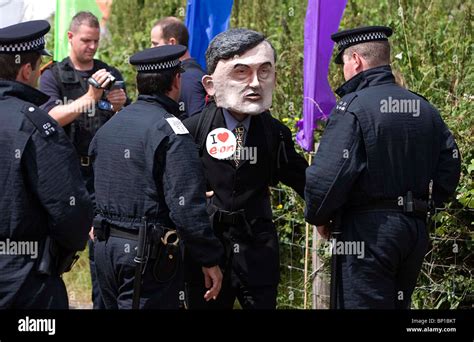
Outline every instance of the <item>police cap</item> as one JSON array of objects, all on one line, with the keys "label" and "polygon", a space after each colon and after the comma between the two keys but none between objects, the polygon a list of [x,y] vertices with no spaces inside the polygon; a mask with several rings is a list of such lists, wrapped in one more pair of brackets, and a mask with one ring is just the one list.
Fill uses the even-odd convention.
[{"label": "police cap", "polygon": [[139,73],[155,73],[177,67],[181,65],[179,58],[184,55],[187,49],[185,46],[179,45],[163,45],[157,47],[146,49],[137,53],[130,57],[130,64],[134,65]]},{"label": "police cap", "polygon": [[45,48],[45,40],[44,35],[50,30],[50,26],[48,22],[44,20],[33,20],[5,27],[0,29],[0,54],[8,54],[23,53],[37,51],[43,55],[52,56]]},{"label": "police cap", "polygon": [[353,29],[344,30],[331,35],[331,39],[337,44],[339,50],[337,55],[335,59],[335,64],[343,64],[342,56],[345,49],[351,46],[367,42],[374,41],[387,41],[392,34],[392,29],[388,27],[382,26],[369,26],[365,27],[361,27]]}]

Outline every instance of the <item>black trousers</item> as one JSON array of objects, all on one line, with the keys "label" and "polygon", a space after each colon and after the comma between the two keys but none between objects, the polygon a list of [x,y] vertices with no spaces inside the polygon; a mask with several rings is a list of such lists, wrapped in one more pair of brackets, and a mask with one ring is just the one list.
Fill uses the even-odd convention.
[{"label": "black trousers", "polygon": [[[110,236],[107,240],[98,242],[97,238],[94,243],[95,249],[94,248],[97,278],[106,309],[131,309],[132,305],[134,284],[136,265],[134,258],[136,254],[137,241]],[[153,263],[151,260],[148,264],[142,277],[142,281],[140,301],[140,309],[179,309],[185,296],[181,265],[179,265],[176,274],[171,280],[164,282],[157,281],[153,273]]]},{"label": "black trousers", "polygon": [[207,290],[203,283],[186,283],[186,295],[188,308],[191,309],[229,310],[233,309],[236,298],[239,302],[240,306],[244,309],[276,309],[277,286],[245,286],[238,278],[232,270],[231,273],[225,272],[221,291],[216,300],[211,299],[207,303],[204,299],[204,295]]},{"label": "black trousers", "polygon": [[362,212],[346,215],[342,223],[342,241],[346,242],[348,247],[351,243],[363,242],[363,255],[354,254],[339,255],[338,275],[340,280],[338,290],[338,307],[345,309],[409,309],[411,302],[411,297],[426,253],[428,249],[429,239],[426,226],[423,220],[395,212]]},{"label": "black trousers", "polygon": [[53,276],[39,275],[33,270],[26,279],[12,304],[9,308],[14,309],[42,310],[49,309],[57,310],[64,309],[68,309],[68,299],[65,285],[61,277],[57,276]]}]

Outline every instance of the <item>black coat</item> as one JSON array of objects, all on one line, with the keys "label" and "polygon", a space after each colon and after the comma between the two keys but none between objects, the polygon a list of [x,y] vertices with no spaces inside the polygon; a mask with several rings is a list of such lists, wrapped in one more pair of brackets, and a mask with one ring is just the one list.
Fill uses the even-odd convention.
[{"label": "black coat", "polygon": [[[214,195],[211,200],[209,211],[212,216],[217,208],[225,211],[234,212],[244,209],[246,219],[249,224],[253,237],[251,241],[234,238],[239,245],[239,253],[234,253],[233,262],[233,269],[244,283],[257,286],[262,285],[274,285],[278,283],[279,277],[279,263],[278,238],[272,220],[272,214],[269,187],[275,180],[271,179],[273,173],[277,180],[291,187],[302,196],[305,182],[305,170],[307,166],[306,160],[295,151],[290,130],[276,119],[271,118],[273,127],[265,127],[261,115],[252,116],[244,147],[256,148],[257,154],[256,163],[252,164],[249,160],[243,160],[236,169],[232,160],[219,160],[210,156],[205,148],[202,153],[201,158],[207,182],[208,191],[213,189]],[[276,158],[270,158],[270,151],[274,148],[267,146],[267,140],[264,133],[264,129],[282,132],[288,163],[281,163],[281,167],[277,169]],[[221,109],[211,102],[204,110],[217,111],[209,131],[221,127],[226,127],[225,120]],[[192,135],[196,138],[199,118],[205,112],[183,121]],[[216,234],[221,236],[221,240],[227,248],[234,250],[233,244],[222,237],[219,227],[215,226]],[[234,252],[227,250],[227,258]],[[224,260],[222,264],[225,268],[228,260]],[[246,229],[241,226],[238,230]],[[274,142],[279,141],[276,136]]]},{"label": "black coat", "polygon": [[[307,182],[305,190],[306,208],[306,219],[313,224],[326,224],[335,214],[338,209],[376,202],[382,200],[396,200],[399,196],[403,196],[410,190],[415,198],[427,200],[430,179],[434,180],[433,191],[433,198],[436,204],[440,205],[452,195],[458,183],[460,174],[460,155],[453,137],[435,108],[425,99],[396,84],[389,65],[367,70],[358,74],[339,88],[337,92],[342,98],[333,110],[312,164],[306,171]],[[396,108],[394,100],[399,101],[402,105]],[[402,112],[403,104],[408,111]],[[409,103],[413,104],[410,111]]]},{"label": "black coat", "polygon": [[[12,81],[0,81],[0,214],[0,240],[42,242],[48,234],[64,248],[73,251],[84,249],[92,221],[92,206],[89,195],[86,190],[79,169],[79,162],[73,147],[61,127],[50,117],[38,107],[48,99],[46,95],[24,84]],[[12,301],[30,272],[34,272],[35,260],[28,255],[0,255],[0,308],[6,308]]]},{"label": "black coat", "polygon": [[205,181],[197,153],[190,135],[173,129],[169,120],[178,120],[171,114],[178,114],[178,104],[164,95],[150,96],[140,95],[137,101],[114,115],[97,133],[91,143],[89,152],[93,160],[96,211],[100,219],[104,219],[113,225],[127,229],[138,230],[142,224],[141,220],[144,215],[151,222],[155,222],[167,227],[176,227],[181,239],[196,262],[203,266],[217,265],[222,252],[219,242],[213,235],[206,212]]}]

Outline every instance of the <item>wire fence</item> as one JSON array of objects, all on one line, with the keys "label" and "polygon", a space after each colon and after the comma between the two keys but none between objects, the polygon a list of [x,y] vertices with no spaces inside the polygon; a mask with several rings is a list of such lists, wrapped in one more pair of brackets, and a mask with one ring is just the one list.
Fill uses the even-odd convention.
[{"label": "wire fence", "polygon": [[[316,232],[315,227],[306,224],[302,221],[304,216],[302,208],[297,206],[289,215],[279,214],[275,215],[275,222],[280,232],[280,253],[281,279],[279,288],[278,307],[290,309],[320,309],[329,307],[329,260],[327,241],[322,240]],[[467,236],[441,236],[436,233],[440,222],[435,220],[430,235],[431,247],[425,258],[418,283],[414,293],[458,298],[457,304],[473,297],[468,288],[460,288],[456,286],[456,275],[466,275],[472,280],[472,272],[473,256],[471,252],[462,258],[458,257],[460,247],[472,250],[472,234]],[[441,215],[459,215],[460,210],[465,216],[474,217],[474,209],[467,208],[463,209],[436,208],[433,218]],[[281,203],[282,199],[288,196],[288,189],[272,188],[273,197],[278,199],[276,203]],[[452,284],[438,283],[439,279],[447,272],[452,272]],[[427,308],[435,305],[427,301],[416,305]],[[472,220],[470,220],[468,230],[472,232]],[[451,255],[446,255],[446,250],[452,250]],[[465,225],[465,222],[457,222],[461,225]],[[448,249],[445,244],[451,244]]]}]

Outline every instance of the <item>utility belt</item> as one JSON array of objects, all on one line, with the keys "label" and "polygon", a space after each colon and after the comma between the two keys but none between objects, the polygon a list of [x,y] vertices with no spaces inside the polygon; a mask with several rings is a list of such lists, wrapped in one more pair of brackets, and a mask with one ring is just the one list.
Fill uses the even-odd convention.
[{"label": "utility belt", "polygon": [[138,242],[137,255],[134,261],[143,265],[142,272],[144,272],[148,266],[148,261],[152,261],[152,270],[156,281],[161,282],[166,282],[172,279],[176,275],[180,262],[180,240],[178,235],[176,229],[168,228],[156,223],[145,223],[147,226],[141,227],[142,233],[138,230],[126,229],[114,225],[103,219],[94,219],[94,234],[99,242],[106,241],[111,237],[126,239]]},{"label": "utility belt", "polygon": [[433,208],[433,203],[430,203],[430,201],[419,199],[413,198],[412,192],[410,190],[405,196],[401,196],[397,199],[391,200],[380,200],[360,205],[349,205],[347,209],[349,212],[353,212],[372,211],[381,210],[396,211],[401,212],[407,215],[423,219],[427,219],[427,215]]},{"label": "utility belt", "polygon": [[52,275],[61,275],[66,272],[69,272],[79,258],[76,251],[67,251],[60,247],[55,240],[48,236],[43,243],[41,256],[37,264],[37,273],[43,275],[51,276]]}]

